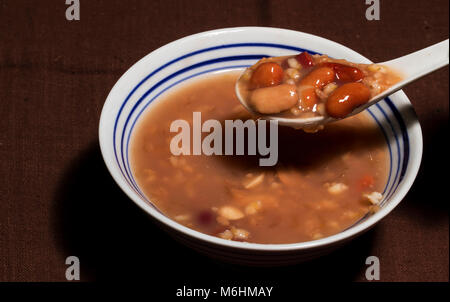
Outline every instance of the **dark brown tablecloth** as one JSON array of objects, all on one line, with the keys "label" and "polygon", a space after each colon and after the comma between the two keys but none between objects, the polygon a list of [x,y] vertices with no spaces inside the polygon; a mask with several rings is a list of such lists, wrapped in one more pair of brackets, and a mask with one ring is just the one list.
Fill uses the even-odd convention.
[{"label": "dark brown tablecloth", "polygon": [[156,227],[148,217],[121,193],[106,170],[99,151],[97,131],[100,112],[107,94],[123,72],[144,55],[169,42],[187,35],[216,28],[251,25],[281,27],[307,32],[331,39],[350,47],[375,61],[382,61],[400,56],[448,38],[448,1],[381,1],[381,20],[368,22],[365,17],[365,0],[343,1],[246,1],[196,1],[81,0],[81,20],[69,22],[65,19],[66,1],[50,1],[0,0],[0,244],[0,281],[65,281],[65,258],[73,254],[80,258],[82,280],[96,280],[109,277],[117,280],[135,278],[166,280],[170,278],[182,286],[184,280],[195,278],[234,280],[238,279],[283,280],[295,276],[296,280],[364,280],[365,259],[372,254],[380,258],[382,281],[449,281],[448,164],[446,144],[448,127],[448,67],[416,82],[405,89],[419,116],[424,136],[424,155],[420,173],[413,187],[402,203],[386,218],[372,230],[333,254],[312,262],[286,268],[260,269],[242,268],[210,260],[177,243]]}]

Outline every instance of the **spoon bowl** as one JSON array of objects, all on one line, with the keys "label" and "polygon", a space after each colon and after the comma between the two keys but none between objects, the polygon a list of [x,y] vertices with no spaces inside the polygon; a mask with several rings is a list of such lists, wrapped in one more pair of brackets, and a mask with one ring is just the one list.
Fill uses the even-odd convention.
[{"label": "spoon bowl", "polygon": [[[449,64],[449,39],[438,43],[410,54],[392,60],[376,64],[385,66],[400,73],[404,79],[390,87],[381,93],[376,95],[366,103],[357,107],[349,114],[344,118],[352,116],[361,112],[399,90],[408,84],[424,76]],[[298,117],[288,118],[275,115],[262,115],[252,109],[247,103],[245,99],[240,92],[238,79],[235,87],[236,95],[243,106],[249,111],[260,116],[261,119],[278,121],[278,124],[298,129],[301,128],[315,128],[322,125],[339,120],[335,118],[327,116],[321,116],[305,118]]]}]

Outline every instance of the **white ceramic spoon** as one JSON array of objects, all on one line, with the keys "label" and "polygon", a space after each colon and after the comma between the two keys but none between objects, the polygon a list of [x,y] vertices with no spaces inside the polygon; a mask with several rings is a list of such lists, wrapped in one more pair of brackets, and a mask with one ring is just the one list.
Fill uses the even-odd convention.
[{"label": "white ceramic spoon", "polygon": [[[402,57],[377,64],[389,67],[403,75],[404,79],[383,92],[375,96],[368,102],[354,109],[347,117],[357,114],[393,93],[399,90],[408,84],[420,78],[449,64],[449,39]],[[268,120],[277,120],[279,124],[296,128],[310,128],[338,120],[330,117],[295,118],[297,117],[288,118],[269,115],[262,115],[261,118]],[[251,112],[256,113],[247,104],[240,94],[237,84],[236,86],[236,93],[242,105]]]}]

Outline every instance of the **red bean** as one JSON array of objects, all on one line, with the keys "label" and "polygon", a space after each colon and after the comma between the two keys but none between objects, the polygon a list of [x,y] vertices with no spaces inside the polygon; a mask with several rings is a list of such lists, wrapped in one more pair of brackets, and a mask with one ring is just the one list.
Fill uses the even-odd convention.
[{"label": "red bean", "polygon": [[309,53],[305,52],[303,52],[296,56],[297,61],[305,68],[311,67],[314,66],[314,62],[312,57]]},{"label": "red bean", "polygon": [[213,213],[209,210],[203,210],[198,213],[197,218],[198,223],[199,223],[203,225],[207,225],[213,222],[214,221],[214,217]]},{"label": "red bean", "polygon": [[334,80],[335,74],[335,73],[332,68],[328,67],[321,67],[313,70],[300,81],[300,86],[312,86],[316,88],[321,89],[326,85],[330,83]]},{"label": "red bean", "polygon": [[315,92],[315,88],[322,89],[326,85],[332,82],[335,77],[335,73],[332,68],[328,67],[320,67],[313,70],[301,80],[299,84],[300,98],[301,105],[306,108],[312,109],[312,108],[317,102],[317,96]]},{"label": "red bean", "polygon": [[336,118],[342,118],[346,116],[352,112],[356,107],[365,103],[370,100],[370,89],[363,84],[356,82],[351,83],[347,83],[337,88],[329,97],[326,103],[326,109],[329,116]]},{"label": "red bean", "polygon": [[317,104],[317,96],[315,92],[315,88],[311,87],[312,88],[307,88],[303,89],[299,92],[300,96],[300,100],[301,104],[302,107],[312,109],[315,104]]},{"label": "red bean", "polygon": [[324,63],[325,66],[333,68],[336,74],[336,78],[340,81],[345,83],[352,82],[357,82],[361,81],[364,77],[364,73],[359,69],[355,67],[345,65],[337,63]]},{"label": "red bean", "polygon": [[259,65],[253,73],[250,82],[250,88],[253,89],[274,86],[278,85],[282,83],[284,73],[282,68],[279,64],[272,62],[267,62]]}]

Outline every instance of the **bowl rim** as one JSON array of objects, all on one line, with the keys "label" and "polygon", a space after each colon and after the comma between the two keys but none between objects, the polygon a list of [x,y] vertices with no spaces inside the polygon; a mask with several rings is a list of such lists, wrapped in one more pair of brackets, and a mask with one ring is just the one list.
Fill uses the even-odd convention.
[{"label": "bowl rim", "polygon": [[[269,244],[245,242],[226,240],[194,230],[182,225],[161,213],[136,195],[125,181],[113,161],[106,158],[106,148],[110,148],[106,137],[108,130],[106,126],[108,117],[114,115],[106,109],[112,100],[119,83],[124,81],[147,58],[152,55],[176,47],[185,42],[194,40],[200,37],[211,36],[239,31],[265,31],[275,33],[285,33],[301,35],[343,48],[347,51],[353,52],[369,60],[357,52],[339,43],[311,34],[293,30],[273,27],[247,26],[249,27],[237,27],[223,28],[206,31],[183,37],[153,50],[135,63],[122,75],[112,88],[106,99],[101,112],[99,124],[99,139],[102,156],[108,170],[115,181],[130,199],[149,215],[170,229],[192,238],[220,247],[251,251],[273,252],[290,251],[298,251],[323,247],[348,240],[369,229],[390,213],[403,199],[411,187],[418,173],[422,159],[423,145],[423,139],[420,124],[414,111],[399,114],[404,121],[414,121],[406,129],[409,139],[408,167],[403,178],[385,206],[362,222],[336,234],[319,239],[305,242],[277,244]],[[402,102],[412,106],[411,101],[401,89],[396,94]]]}]

